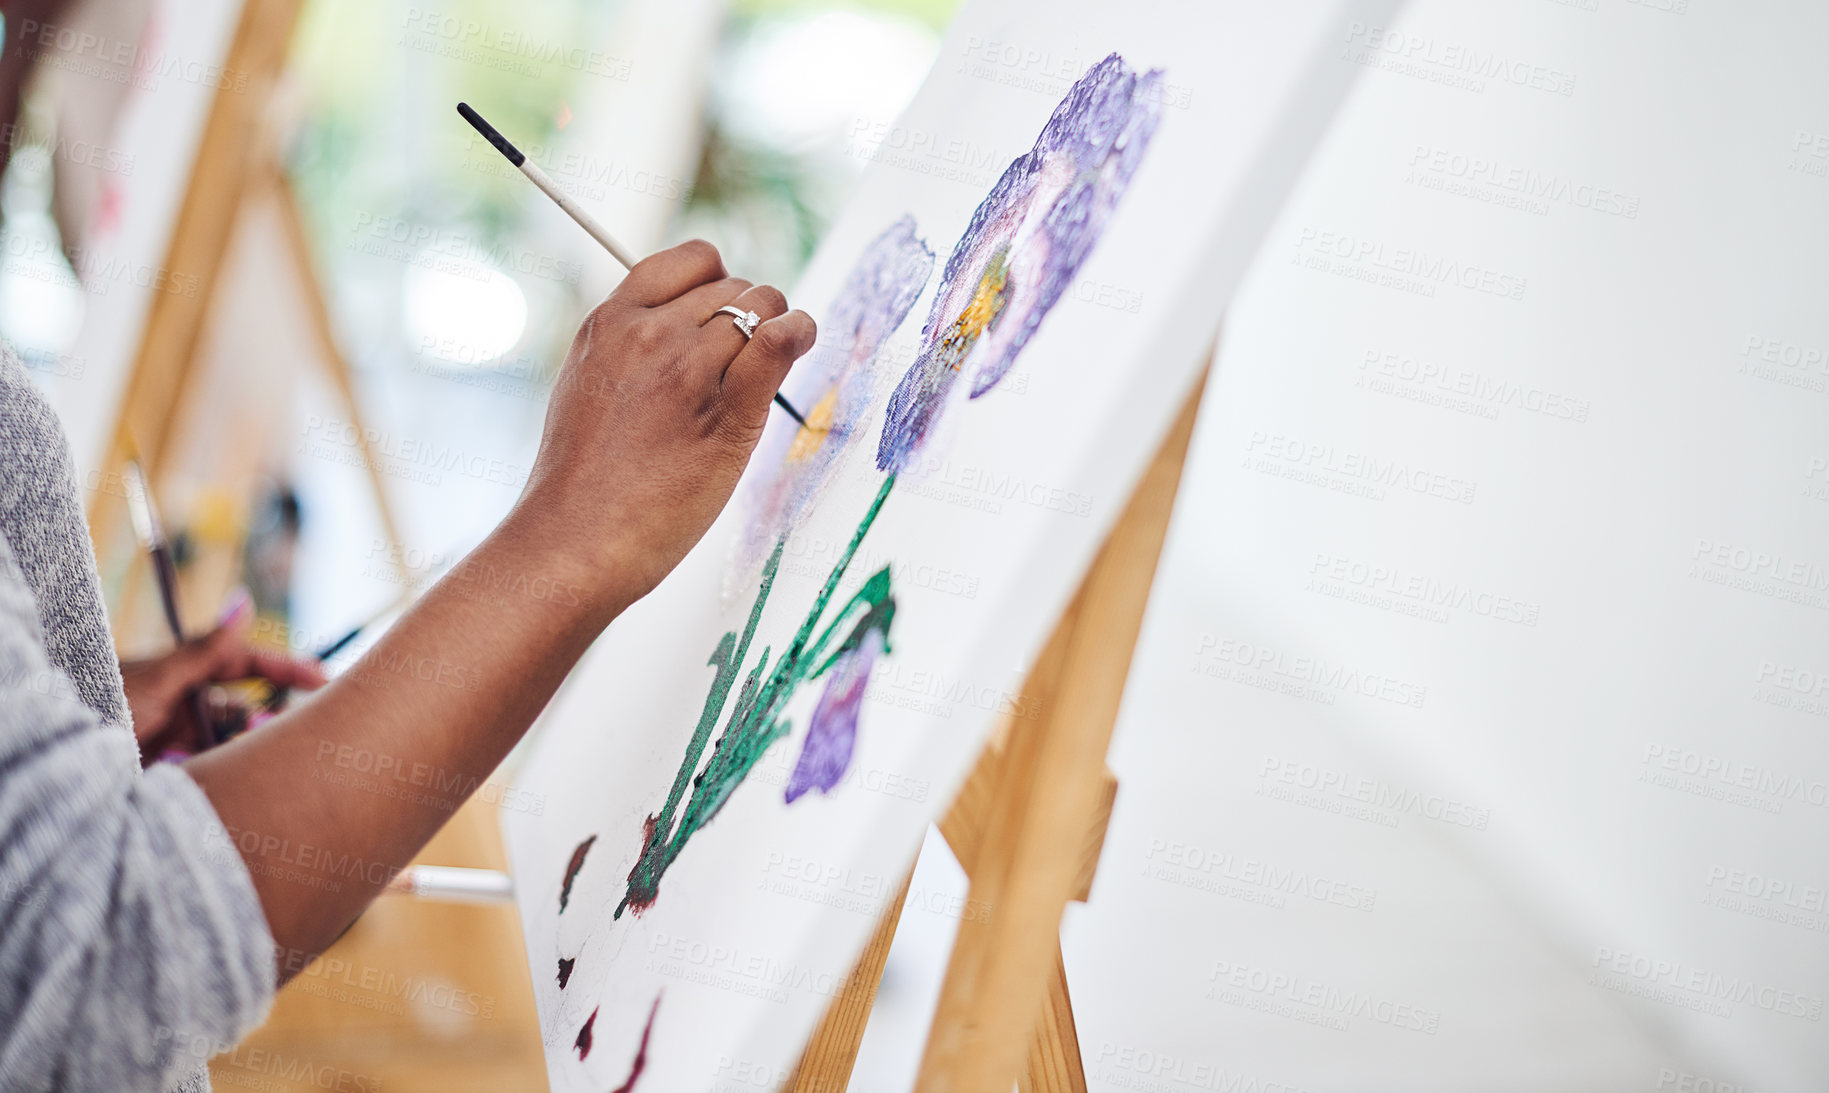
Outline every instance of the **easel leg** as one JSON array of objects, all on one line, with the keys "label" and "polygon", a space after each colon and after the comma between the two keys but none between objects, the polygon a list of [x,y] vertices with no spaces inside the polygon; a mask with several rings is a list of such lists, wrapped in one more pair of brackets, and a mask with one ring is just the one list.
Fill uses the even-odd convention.
[{"label": "easel leg", "polygon": [[[1034,668],[1021,708],[1039,713],[1013,722],[991,798],[983,837],[970,862],[971,899],[990,913],[961,924],[916,1087],[917,1093],[1004,1093],[1017,1081],[1043,1006],[1044,988],[1060,967],[1058,932],[1061,911],[1080,886],[1088,820],[1109,803],[1104,759],[1199,403],[1194,392]],[[1061,976],[1059,998],[1064,1007],[1067,993]]]},{"label": "easel leg", "polygon": [[[279,74],[303,0],[249,0],[243,5],[221,71],[248,75],[245,87],[219,87],[212,100],[160,272],[188,283],[187,290],[154,292],[123,394],[110,448],[103,458],[101,482],[117,482],[124,463],[136,449],[145,473],[157,483],[169,453],[219,279],[261,141],[270,91]],[[104,563],[133,542],[127,533],[127,511],[122,491],[103,489],[87,499],[91,536]],[[134,592],[140,579],[136,568],[110,624],[117,638],[136,632],[135,605],[143,602]]]},{"label": "easel leg", "polygon": [[[1076,872],[1086,792],[1077,783],[1074,767],[1083,763],[1098,741],[1071,734],[1071,713],[1055,706],[1037,719],[1016,722],[1001,762],[984,833],[970,866],[970,901],[989,913],[961,923],[916,1087],[918,1092],[1007,1090],[1021,1071],[1026,1043],[1037,1019],[1040,988],[1052,959],[1060,913]],[[1057,631],[1031,677],[1031,691],[1045,693],[1069,678],[1073,623]],[[1085,599],[1082,595],[1068,617],[1076,620]],[[1068,723],[1061,733],[1042,721]],[[1104,762],[1101,748],[1093,762]]]},{"label": "easel leg", "polygon": [[351,369],[338,344],[327,301],[312,257],[309,235],[293,187],[277,163],[270,184],[271,197],[286,240],[286,245],[326,374],[339,393],[357,437],[357,442],[375,499],[383,532],[396,549],[392,550],[396,571],[408,588],[412,587],[414,576],[405,562],[406,550],[363,419]]},{"label": "easel leg", "polygon": [[1019,1093],[1086,1093],[1086,1083],[1062,954],[1056,942],[1054,971],[1042,1003],[1042,1011],[1029,1046],[1026,1066],[1018,1081]]},{"label": "easel leg", "polygon": [[912,872],[886,906],[875,931],[849,979],[816,1028],[791,1081],[785,1086],[792,1093],[842,1093],[847,1088],[910,885]]}]

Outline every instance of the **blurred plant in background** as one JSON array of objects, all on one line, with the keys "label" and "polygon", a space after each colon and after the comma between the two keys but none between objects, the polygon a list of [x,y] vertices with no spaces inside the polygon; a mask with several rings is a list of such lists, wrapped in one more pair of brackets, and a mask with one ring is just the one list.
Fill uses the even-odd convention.
[{"label": "blurred plant in background", "polygon": [[[353,347],[373,347],[384,332],[409,352],[419,351],[411,281],[364,252],[363,240],[427,239],[456,258],[516,257],[528,244],[529,209],[544,212],[541,199],[513,170],[477,154],[476,141],[451,110],[460,98],[486,105],[490,119],[524,145],[550,145],[569,123],[581,81],[602,75],[618,48],[609,37],[616,5],[577,2],[529,5],[498,0],[452,0],[429,17],[419,6],[370,0],[311,0],[299,32],[293,63],[307,102],[289,166],[319,241],[320,255]],[[701,159],[670,239],[703,235],[724,248],[732,268],[747,277],[791,285],[862,171],[867,150],[856,134],[893,121],[924,78],[956,0],[881,0],[847,3],[814,0],[740,0],[731,7],[712,67]],[[505,348],[550,363],[561,357],[574,320],[588,304],[564,275],[547,284],[506,269],[526,300],[528,337]],[[455,315],[481,316],[496,300],[513,309],[511,288],[480,289],[446,280],[433,285],[466,297]],[[459,23],[517,42],[518,46],[494,51],[440,28]],[[504,337],[458,336],[468,352],[452,363],[474,363]],[[540,53],[597,42],[594,60],[539,59]]]},{"label": "blurred plant in background", "polygon": [[748,0],[735,5],[721,44],[707,111],[707,139],[692,203],[686,211],[682,234],[704,236],[723,246],[746,276],[790,285],[845,202],[873,147],[868,135],[892,123],[915,93],[938,53],[940,32],[956,5],[955,0],[910,0],[841,4],[802,0]]},{"label": "blurred plant in background", "polygon": [[[539,54],[563,43],[602,40],[609,6],[583,3],[515,4],[491,0],[456,0],[429,14],[416,5],[358,0],[311,0],[293,48],[293,68],[306,100],[288,165],[317,241],[320,266],[357,365],[374,364],[371,355],[404,352],[459,364],[490,364],[520,347],[533,360],[557,360],[569,338],[571,324],[560,320],[580,313],[575,278],[528,276],[513,267],[529,246],[525,224],[530,192],[525,179],[475,154],[473,133],[454,113],[460,98],[486,103],[492,120],[524,142],[548,142],[559,128],[583,70]],[[529,42],[531,56],[477,47],[462,30],[466,25]],[[447,343],[447,352],[424,352],[427,334]],[[465,325],[434,331],[427,324],[441,319]],[[439,308],[429,302],[441,295],[462,306]],[[505,331],[503,310],[523,318]]]}]

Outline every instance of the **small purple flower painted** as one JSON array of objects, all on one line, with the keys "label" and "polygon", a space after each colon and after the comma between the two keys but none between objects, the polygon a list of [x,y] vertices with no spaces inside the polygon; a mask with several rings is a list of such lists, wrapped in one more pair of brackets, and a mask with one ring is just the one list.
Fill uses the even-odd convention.
[{"label": "small purple flower painted", "polygon": [[863,617],[845,645],[835,654],[825,688],[813,712],[801,752],[785,790],[785,801],[790,804],[813,788],[828,794],[839,784],[851,764],[861,707],[874,664],[887,647],[887,631],[894,612],[893,598]]}]

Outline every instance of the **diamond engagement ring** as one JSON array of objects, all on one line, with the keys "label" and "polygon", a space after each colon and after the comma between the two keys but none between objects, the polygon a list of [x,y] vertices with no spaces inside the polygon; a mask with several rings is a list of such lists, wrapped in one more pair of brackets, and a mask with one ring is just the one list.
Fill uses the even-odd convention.
[{"label": "diamond engagement ring", "polygon": [[747,340],[752,337],[756,328],[762,321],[761,316],[755,312],[742,309],[732,305],[726,305],[718,309],[714,314],[728,314],[732,316],[732,322]]}]

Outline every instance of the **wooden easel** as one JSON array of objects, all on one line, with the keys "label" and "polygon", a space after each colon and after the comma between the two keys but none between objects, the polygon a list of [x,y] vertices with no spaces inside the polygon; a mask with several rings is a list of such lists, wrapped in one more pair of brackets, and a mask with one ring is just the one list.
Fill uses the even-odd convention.
[{"label": "wooden easel", "polygon": [[[395,544],[402,541],[368,440],[347,360],[337,345],[326,300],[312,260],[308,234],[291,187],[282,170],[271,127],[271,103],[304,0],[245,0],[224,63],[224,71],[249,74],[245,89],[221,88],[214,96],[162,268],[196,275],[200,288],[195,294],[159,293],[153,299],[129,377],[103,478],[113,481],[136,446],[157,494],[160,477],[175,448],[178,416],[195,385],[197,366],[231,244],[251,202],[270,201],[280,226],[318,356],[353,425],[385,535]],[[126,505],[115,491],[97,492],[88,518],[99,551],[122,541]],[[131,632],[143,620],[135,610],[145,604],[139,596],[123,595],[114,617],[117,636]],[[220,604],[227,587],[185,587],[183,603]]]},{"label": "wooden easel", "polygon": [[[1195,420],[1204,375],[1188,399],[1024,683],[1021,707],[1041,710],[1036,719],[1005,719],[942,821],[940,830],[969,877],[971,905],[989,910],[960,924],[915,1088],[918,1093],[1006,1093],[1014,1083],[1025,1093],[1084,1093],[1086,1086],[1058,934],[1065,903],[1087,900],[1117,787],[1105,757]],[[788,1087],[793,1093],[842,1093],[849,1081],[908,889],[906,880],[883,915],[851,977],[818,1026]]]}]

